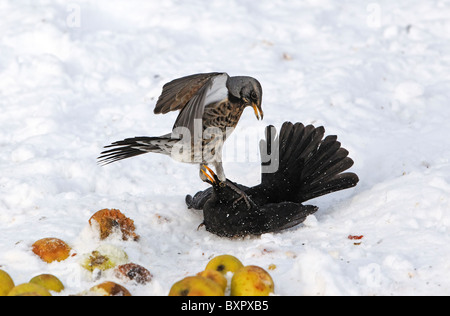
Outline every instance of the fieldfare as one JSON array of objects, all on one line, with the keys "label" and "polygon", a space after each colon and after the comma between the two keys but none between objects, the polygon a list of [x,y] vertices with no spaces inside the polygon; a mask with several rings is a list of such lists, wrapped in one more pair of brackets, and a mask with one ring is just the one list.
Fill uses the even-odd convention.
[{"label": "fieldfare", "polygon": [[[200,170],[206,171],[204,166],[209,164],[213,165],[220,181],[225,183],[226,179],[222,164],[222,147],[225,140],[236,126],[244,110],[248,106],[252,107],[258,120],[263,118],[263,112],[261,107],[262,97],[262,89],[260,83],[252,77],[240,76],[231,77],[226,73],[208,73],[196,74],[176,79],[164,85],[154,110],[154,114],[163,114],[173,111],[180,111],[171,133],[158,137],[134,137],[115,142],[105,147],[109,149],[102,152],[99,158],[100,163],[106,164],[127,158],[150,152],[166,154],[179,161],[200,164]],[[203,181],[209,181],[201,171],[200,176]]]}]

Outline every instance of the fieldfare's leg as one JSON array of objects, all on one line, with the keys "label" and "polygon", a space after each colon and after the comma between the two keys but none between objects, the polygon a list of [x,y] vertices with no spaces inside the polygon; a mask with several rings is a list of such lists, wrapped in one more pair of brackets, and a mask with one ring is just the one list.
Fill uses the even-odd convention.
[{"label": "fieldfare's leg", "polygon": [[222,163],[220,162],[215,161],[213,163],[217,176],[221,182],[226,182],[227,180],[224,171]]},{"label": "fieldfare's leg", "polygon": [[[251,209],[251,204],[255,205],[254,204],[245,192],[233,183],[230,181],[226,179],[224,172],[223,167],[221,162],[214,162],[214,165],[216,170],[217,176],[221,182],[221,185],[226,185],[229,187],[238,194],[241,196],[233,202],[233,206],[241,200],[244,199],[248,209]],[[205,168],[209,170],[212,174],[214,174],[210,168],[205,165]]]},{"label": "fieldfare's leg", "polygon": [[239,188],[234,184],[231,181],[227,180],[226,183],[226,185],[236,192],[236,193],[240,195],[240,197],[236,199],[233,203],[233,206],[237,203],[243,199],[245,202],[247,206],[247,209],[251,209],[251,204],[255,205],[255,204],[251,199],[244,191]]}]

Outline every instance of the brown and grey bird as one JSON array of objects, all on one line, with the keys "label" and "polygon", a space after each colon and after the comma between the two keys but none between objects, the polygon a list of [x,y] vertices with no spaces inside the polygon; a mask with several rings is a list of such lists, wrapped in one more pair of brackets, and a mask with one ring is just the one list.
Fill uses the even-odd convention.
[{"label": "brown and grey bird", "polygon": [[[215,72],[196,74],[176,79],[164,85],[154,110],[154,114],[165,114],[172,111],[180,111],[170,134],[157,137],[134,137],[115,142],[107,146],[98,158],[101,163],[106,164],[150,152],[166,154],[179,161],[199,164],[202,171],[208,163],[213,165],[220,181],[226,182],[225,175],[222,164],[222,149],[223,143],[236,126],[245,108],[251,105],[258,120],[263,118],[262,103],[262,89],[260,84],[255,78],[244,76],[231,77],[226,73]],[[206,180],[204,173],[200,172],[201,180]]]}]

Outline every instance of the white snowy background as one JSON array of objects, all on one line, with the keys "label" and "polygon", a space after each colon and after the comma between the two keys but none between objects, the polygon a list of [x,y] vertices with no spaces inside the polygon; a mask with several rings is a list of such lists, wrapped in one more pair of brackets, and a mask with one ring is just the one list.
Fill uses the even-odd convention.
[{"label": "white snowy background", "polygon": [[[76,294],[108,279],[123,284],[134,295],[166,295],[174,281],[201,271],[212,256],[232,253],[246,265],[277,266],[271,271],[277,295],[450,295],[450,103],[450,3],[446,0],[400,0],[396,1],[324,0],[285,1],[277,0],[158,1],[118,0],[0,0],[0,269],[6,270],[18,285],[41,273],[53,273],[67,286],[60,295]],[[234,240],[219,238],[198,227],[203,218],[200,212],[186,209],[184,197],[208,186],[200,181],[197,166],[178,163],[165,156],[149,154],[102,167],[95,161],[103,146],[130,136],[158,136],[169,132],[177,114],[153,115],[153,107],[164,83],[188,74],[223,70],[231,75],[251,75],[263,85],[264,121],[257,121],[251,109],[245,111],[234,135],[253,135],[256,130],[261,137],[265,126],[271,123],[279,128],[285,120],[321,126],[340,140],[355,162],[351,170],[361,178],[357,187],[308,201],[321,208],[303,224],[284,232]],[[78,265],[82,255],[102,244],[87,223],[91,215],[102,208],[116,208],[135,221],[141,240],[124,242],[115,237],[105,241],[125,249],[131,261],[148,268],[155,278],[147,285],[128,284],[107,273],[95,280]],[[258,184],[260,171],[256,150],[258,137],[249,136],[250,142],[231,141],[226,149],[231,152],[247,149],[245,157],[229,156],[224,165],[228,178],[247,185]],[[45,264],[30,251],[34,241],[45,237],[58,237],[69,243],[77,255],[62,262]],[[348,235],[364,235],[360,241],[350,240]]]}]

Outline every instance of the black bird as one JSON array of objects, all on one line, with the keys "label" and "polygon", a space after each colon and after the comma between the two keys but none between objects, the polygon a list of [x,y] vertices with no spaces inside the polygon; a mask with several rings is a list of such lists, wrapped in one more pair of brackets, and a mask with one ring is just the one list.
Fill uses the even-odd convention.
[{"label": "black bird", "polygon": [[[98,158],[101,163],[106,164],[150,152],[162,153],[182,162],[199,164],[202,171],[207,164],[212,164],[217,172],[220,181],[227,181],[222,165],[222,146],[227,137],[236,126],[244,110],[248,106],[253,107],[257,119],[263,118],[262,103],[262,89],[260,83],[252,77],[241,76],[231,77],[225,73],[208,73],[196,74],[176,79],[164,85],[163,89],[154,109],[155,114],[163,114],[173,111],[180,111],[172,129],[172,133],[157,137],[134,137],[115,142],[105,147],[110,149],[103,151]],[[200,176],[203,181],[207,180],[201,171]]]},{"label": "black bird", "polygon": [[300,123],[293,124],[286,121],[282,126],[278,139],[275,139],[273,126],[267,126],[266,131],[266,139],[260,142],[261,156],[267,148],[278,146],[278,161],[270,161],[278,163],[278,171],[271,173],[262,173],[261,184],[249,188],[235,183],[247,196],[244,200],[235,190],[219,180],[210,168],[208,177],[213,187],[197,193],[194,197],[186,196],[186,202],[189,208],[203,209],[204,220],[203,224],[209,232],[222,236],[230,237],[252,235],[258,235],[269,232],[277,232],[294,226],[303,222],[307,216],[317,211],[317,206],[300,204],[303,202],[326,194],[355,186],[359,180],[355,173],[343,172],[353,166],[353,160],[348,157],[348,153],[337,140],[337,136],[328,136],[323,139],[325,131],[323,127],[305,126]]}]

